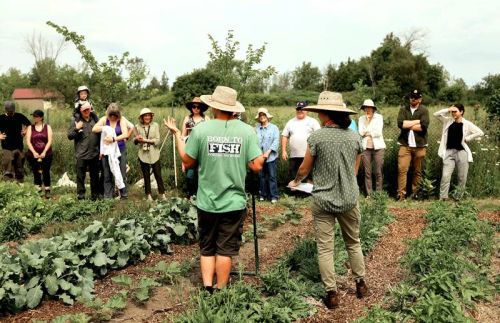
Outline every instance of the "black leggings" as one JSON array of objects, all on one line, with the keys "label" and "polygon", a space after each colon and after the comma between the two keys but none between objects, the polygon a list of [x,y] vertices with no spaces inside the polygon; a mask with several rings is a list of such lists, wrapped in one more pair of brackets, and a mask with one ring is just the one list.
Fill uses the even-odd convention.
[{"label": "black leggings", "polygon": [[34,179],[34,184],[38,186],[42,186],[42,177],[43,179],[43,184],[46,188],[51,186],[51,181],[50,170],[52,162],[53,157],[52,155],[48,155],[39,162],[37,158],[31,157],[27,158],[32,170]]},{"label": "black leggings", "polygon": [[160,160],[159,160],[153,164],[144,163],[139,158],[139,161],[143,175],[144,181],[144,187],[146,195],[151,194],[151,181],[150,179],[151,173],[150,169],[152,168],[153,173],[156,180],[159,194],[164,194],[165,192],[164,184],[163,180],[161,176],[161,164]]}]

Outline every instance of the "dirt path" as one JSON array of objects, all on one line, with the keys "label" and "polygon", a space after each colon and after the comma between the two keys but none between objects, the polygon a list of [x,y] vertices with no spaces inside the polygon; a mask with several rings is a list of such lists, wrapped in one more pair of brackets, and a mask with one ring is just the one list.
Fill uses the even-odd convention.
[{"label": "dirt path", "polygon": [[302,322],[315,322],[319,323],[330,322],[350,322],[362,316],[364,311],[381,302],[388,288],[397,284],[403,279],[404,272],[400,265],[400,260],[406,250],[406,241],[418,238],[425,226],[425,222],[423,216],[426,210],[404,209],[393,209],[388,210],[396,217],[396,221],[390,224],[386,233],[381,239],[375,248],[366,258],[366,270],[367,284],[370,290],[369,296],[361,300],[356,298],[355,293],[354,283],[351,278],[347,276],[343,277],[337,281],[341,298],[340,308],[333,310],[328,310],[323,304],[318,304],[318,312],[314,315],[301,321]]}]

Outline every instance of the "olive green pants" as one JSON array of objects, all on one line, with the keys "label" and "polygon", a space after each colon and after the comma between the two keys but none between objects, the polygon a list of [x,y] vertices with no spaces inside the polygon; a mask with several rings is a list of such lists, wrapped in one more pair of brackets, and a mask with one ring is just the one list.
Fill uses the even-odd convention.
[{"label": "olive green pants", "polygon": [[312,212],[317,243],[319,267],[323,283],[325,287],[326,291],[337,291],[335,275],[334,258],[335,219],[339,222],[344,242],[345,242],[351,269],[355,280],[364,279],[365,271],[364,260],[359,237],[360,213],[358,205],[353,209],[343,213],[331,213],[324,210],[319,207],[313,201],[312,208]]}]

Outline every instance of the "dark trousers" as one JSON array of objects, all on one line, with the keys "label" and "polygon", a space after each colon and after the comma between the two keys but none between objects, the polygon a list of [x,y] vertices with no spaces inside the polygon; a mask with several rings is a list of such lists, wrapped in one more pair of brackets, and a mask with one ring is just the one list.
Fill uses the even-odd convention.
[{"label": "dark trousers", "polygon": [[259,184],[260,197],[267,198],[273,200],[277,200],[279,197],[277,181],[277,163],[276,165],[277,160],[272,161],[264,163],[263,167],[259,175],[259,180],[260,186]]},{"label": "dark trousers", "polygon": [[77,190],[77,195],[79,199],[85,198],[85,180],[87,169],[89,172],[90,176],[91,198],[96,200],[99,196],[99,160],[97,156],[96,158],[88,160],[78,159],[76,161]]},{"label": "dark trousers", "polygon": [[[295,178],[298,171],[304,159],[303,157],[301,158],[295,157],[293,158],[289,158],[289,170],[290,178],[293,179]],[[307,181],[311,181],[312,179],[312,170],[304,180]]]},{"label": "dark trousers", "polygon": [[160,160],[153,164],[144,163],[139,158],[139,161],[144,180],[144,184],[145,194],[147,195],[151,194],[151,169],[152,169],[158,188],[158,194],[164,194],[165,192],[164,183],[161,174],[161,164]]},{"label": "dark trousers", "polygon": [[43,180],[43,185],[47,188],[51,186],[51,179],[50,170],[53,158],[53,155],[49,155],[39,161],[33,157],[29,157],[27,158],[32,170],[34,179],[34,185],[41,186]]},{"label": "dark trousers", "polygon": [[[113,198],[115,190],[115,185],[114,178],[109,165],[108,156],[103,156],[102,161],[103,172],[104,178],[104,198]],[[125,184],[124,188],[120,190],[122,197],[128,196],[126,182],[126,170],[127,160],[126,149],[122,149],[124,151],[120,150],[121,156],[119,157],[120,165],[120,170]]]},{"label": "dark trousers", "polygon": [[198,170],[196,165],[194,168],[187,169],[186,172],[186,185],[189,198],[190,197],[197,194],[198,184]]},{"label": "dark trousers", "polygon": [[24,155],[23,151],[18,149],[12,150],[2,149],[2,163],[3,173],[4,179],[9,180],[14,178],[21,183],[24,179]]}]

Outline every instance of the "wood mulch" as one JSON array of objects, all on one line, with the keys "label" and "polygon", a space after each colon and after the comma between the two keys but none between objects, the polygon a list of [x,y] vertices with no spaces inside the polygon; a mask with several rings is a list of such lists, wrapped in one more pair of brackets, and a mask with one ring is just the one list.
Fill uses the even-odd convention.
[{"label": "wood mulch", "polygon": [[365,258],[366,274],[366,282],[369,288],[369,295],[362,299],[357,299],[355,295],[355,288],[353,280],[348,275],[338,279],[337,283],[341,297],[339,309],[329,310],[322,304],[317,305],[318,312],[314,315],[300,321],[302,322],[313,322],[317,323],[332,322],[351,322],[364,315],[365,311],[382,302],[385,295],[389,288],[398,284],[404,277],[405,273],[403,269],[400,265],[400,261],[407,248],[407,241],[418,238],[425,226],[425,221],[423,216],[425,210],[417,209],[399,209],[393,208],[388,210],[395,216],[396,220],[388,226],[388,230],[384,235],[371,253]]}]

